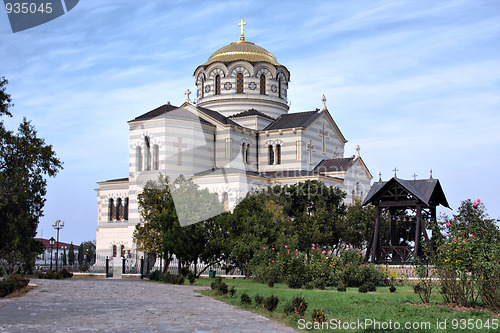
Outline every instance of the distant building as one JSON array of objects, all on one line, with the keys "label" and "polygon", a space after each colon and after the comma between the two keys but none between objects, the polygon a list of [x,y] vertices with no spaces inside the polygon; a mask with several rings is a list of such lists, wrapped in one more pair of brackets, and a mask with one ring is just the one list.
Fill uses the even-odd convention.
[{"label": "distant building", "polygon": [[[51,247],[49,239],[39,238],[35,238],[35,240],[39,241],[43,244],[44,248],[44,252],[38,256],[36,260],[35,265],[50,265],[51,257],[53,264],[54,268],[55,268],[57,248],[57,242],[54,242],[54,245],[52,247],[52,258],[51,256]],[[58,250],[59,257],[58,266],[62,268],[64,253],[66,253],[66,258],[68,258],[69,249],[71,244],[59,241],[59,252]],[[79,246],[73,244],[75,257],[75,264],[78,260]],[[67,264],[69,259],[66,259]]]}]

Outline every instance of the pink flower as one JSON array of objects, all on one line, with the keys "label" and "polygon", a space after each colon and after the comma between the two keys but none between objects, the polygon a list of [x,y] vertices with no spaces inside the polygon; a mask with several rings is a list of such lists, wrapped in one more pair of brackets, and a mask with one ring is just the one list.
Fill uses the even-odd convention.
[{"label": "pink flower", "polygon": [[272,263],[274,263],[274,260],[272,260]]},{"label": "pink flower", "polygon": [[448,222],[446,224],[448,227],[452,225],[450,224],[452,223]]},{"label": "pink flower", "polygon": [[453,241],[456,241],[456,238],[453,238]]},{"label": "pink flower", "polygon": [[329,259],[327,256],[326,259]]},{"label": "pink flower", "polygon": [[473,205],[474,207],[477,206],[477,202],[474,202]]},{"label": "pink flower", "polygon": [[267,248],[263,247],[263,251],[264,250]]},{"label": "pink flower", "polygon": [[271,265],[271,263],[268,263],[268,265]]},{"label": "pink flower", "polygon": [[322,254],[325,254],[326,252],[327,251],[322,251]]},{"label": "pink flower", "polygon": [[462,232],[460,231],[462,230],[458,230],[458,233]]},{"label": "pink flower", "polygon": [[287,245],[285,245],[285,248],[287,248]]},{"label": "pink flower", "polygon": [[477,199],[477,203],[480,203],[480,199]]}]

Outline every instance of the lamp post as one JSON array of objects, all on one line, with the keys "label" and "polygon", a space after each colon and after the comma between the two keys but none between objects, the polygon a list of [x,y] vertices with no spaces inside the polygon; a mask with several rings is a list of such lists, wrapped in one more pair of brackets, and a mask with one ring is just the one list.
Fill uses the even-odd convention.
[{"label": "lamp post", "polygon": [[50,267],[50,271],[52,271],[52,265],[53,261],[52,256],[53,250],[53,246],[55,242],[55,240],[52,236],[49,240],[51,251]]},{"label": "lamp post", "polygon": [[64,226],[64,221],[58,220],[57,220],[53,222],[52,225],[57,231],[57,236],[56,255],[56,272],[58,269],[58,263],[59,255],[58,257],[59,243],[59,232]]}]

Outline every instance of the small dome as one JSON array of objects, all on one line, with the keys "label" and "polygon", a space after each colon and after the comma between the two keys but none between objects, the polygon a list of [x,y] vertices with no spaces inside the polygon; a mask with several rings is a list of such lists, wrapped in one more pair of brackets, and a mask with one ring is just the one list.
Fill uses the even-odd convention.
[{"label": "small dome", "polygon": [[256,45],[253,43],[245,41],[237,41],[225,46],[218,50],[210,56],[208,60],[204,65],[208,65],[215,62],[230,62],[239,60],[243,60],[251,62],[267,62],[273,65],[279,65],[276,58],[268,51],[261,47]]}]

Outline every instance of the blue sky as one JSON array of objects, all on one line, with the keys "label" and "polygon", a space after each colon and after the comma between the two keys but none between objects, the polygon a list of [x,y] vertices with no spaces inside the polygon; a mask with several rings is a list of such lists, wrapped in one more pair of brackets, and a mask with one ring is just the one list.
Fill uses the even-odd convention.
[{"label": "blue sky", "polygon": [[500,218],[498,195],[500,155],[500,4],[497,0],[441,1],[217,1],[107,1],[83,0],[69,13],[43,25],[13,35],[5,11],[0,10],[0,75],[10,80],[7,90],[13,97],[15,119],[5,121],[11,129],[25,116],[32,121],[41,136],[52,145],[64,163],[64,170],[54,179],[49,180],[45,215],[39,224],[39,233],[48,238],[55,235],[50,222],[62,218],[66,224],[61,233],[61,241],[78,243],[95,238],[97,216],[96,195],[97,181],[128,176],[128,121],[168,101],[175,105],[183,103],[185,89],[195,90],[193,71],[218,49],[240,38],[239,20],[247,21],[245,38],[270,51],[292,73],[288,97],[291,101],[291,112],[308,111],[321,106],[321,95],[326,95],[328,109],[347,138],[346,155],[355,154],[354,146],[360,144],[362,157],[377,181],[380,171],[384,181],[394,175],[393,168],[398,167],[398,177],[410,179],[415,172],[419,178],[428,178],[430,169],[441,182],[451,206],[456,209],[462,200],[480,198],[485,204],[491,217]]}]

